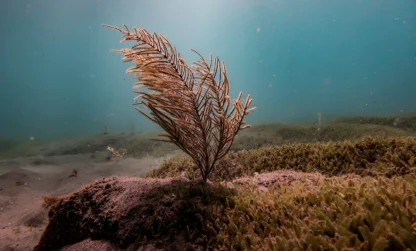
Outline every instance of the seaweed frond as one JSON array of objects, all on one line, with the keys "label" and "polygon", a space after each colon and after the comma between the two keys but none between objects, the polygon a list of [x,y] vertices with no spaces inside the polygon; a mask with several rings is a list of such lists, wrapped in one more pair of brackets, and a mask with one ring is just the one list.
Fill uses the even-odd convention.
[{"label": "seaweed frond", "polygon": [[245,102],[241,101],[242,93],[232,103],[228,93],[230,89],[225,64],[217,58],[213,59],[211,54],[208,63],[198,52],[192,50],[201,58],[190,67],[176,50],[163,35],[154,33],[150,34],[147,30],[135,28],[132,32],[125,25],[123,29],[108,25],[102,25],[123,33],[122,42],[134,40],[135,44],[131,49],[112,50],[124,54],[123,62],[132,62],[136,65],[128,69],[127,73],[134,74],[138,82],[133,85],[134,91],[138,95],[135,99],[137,105],[141,105],[149,109],[148,113],[139,107],[135,109],[153,122],[158,124],[166,133],[158,135],[165,138],[159,140],[174,143],[194,160],[200,170],[203,180],[207,180],[208,176],[214,168],[216,162],[227,154],[238,132],[243,129],[251,127],[244,120],[245,116],[256,108],[249,108],[252,102],[250,95],[246,98]]}]

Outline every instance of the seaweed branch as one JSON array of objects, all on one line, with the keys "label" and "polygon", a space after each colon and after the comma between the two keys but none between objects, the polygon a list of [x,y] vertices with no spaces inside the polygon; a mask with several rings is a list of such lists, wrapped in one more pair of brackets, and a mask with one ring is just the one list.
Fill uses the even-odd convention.
[{"label": "seaweed branch", "polygon": [[135,65],[126,71],[130,74],[135,74],[134,79],[139,81],[133,85],[134,92],[139,95],[135,98],[135,105],[141,105],[150,111],[145,111],[141,108],[136,108],[136,110],[153,122],[157,123],[166,133],[159,134],[163,139],[155,139],[173,143],[190,156],[195,162],[201,173],[203,180],[207,181],[209,175],[213,169],[216,162],[227,154],[236,136],[239,131],[250,127],[244,120],[245,116],[256,108],[249,108],[252,102],[249,94],[244,102],[241,101],[242,95],[241,91],[232,104],[229,95],[230,88],[225,64],[217,58],[213,59],[211,54],[208,63],[198,52],[192,50],[201,58],[190,67],[176,50],[162,34],[150,34],[147,30],[135,28],[132,32],[125,25],[123,29],[108,25],[102,25],[123,33],[121,42],[134,41],[135,45],[130,48],[112,51],[122,53],[124,62],[133,62]]}]

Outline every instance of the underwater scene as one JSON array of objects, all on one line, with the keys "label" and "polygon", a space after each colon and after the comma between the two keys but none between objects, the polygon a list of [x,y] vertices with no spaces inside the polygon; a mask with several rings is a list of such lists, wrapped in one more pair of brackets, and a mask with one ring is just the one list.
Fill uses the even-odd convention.
[{"label": "underwater scene", "polygon": [[0,4],[1,45],[0,138],[0,251],[170,250],[416,250],[416,2],[412,0],[391,1],[383,0],[193,0],[3,0]]}]

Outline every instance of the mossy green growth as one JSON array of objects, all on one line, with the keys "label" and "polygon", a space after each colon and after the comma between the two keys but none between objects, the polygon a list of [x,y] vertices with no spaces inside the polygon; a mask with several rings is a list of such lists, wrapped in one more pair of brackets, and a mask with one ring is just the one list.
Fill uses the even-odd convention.
[{"label": "mossy green growth", "polygon": [[[276,146],[230,153],[217,163],[211,177],[212,181],[224,181],[247,175],[251,175],[256,172],[261,173],[285,169],[308,172],[319,172],[331,176],[352,173],[367,176],[384,176],[391,177],[397,175],[402,175],[416,172],[416,138],[412,137],[401,137],[399,138],[386,138],[382,139],[370,138],[354,141],[302,144],[296,144],[280,146]],[[184,176],[190,178],[198,177],[198,171],[190,159],[177,157],[179,158],[173,158],[163,163],[159,169],[154,170],[147,175],[150,177],[173,177]]]},{"label": "mossy green growth", "polygon": [[252,149],[272,145],[280,145],[298,143],[311,143],[350,140],[358,140],[367,137],[379,138],[390,137],[416,136],[416,130],[407,130],[395,127],[386,123],[381,125],[369,123],[355,123],[354,117],[345,122],[333,121],[321,125],[313,124],[273,124],[257,125],[239,134],[231,149],[236,151]]},{"label": "mossy green growth", "polygon": [[262,192],[256,188],[254,184],[236,186],[237,194],[231,198],[226,210],[227,220],[223,222],[218,219],[214,228],[219,229],[215,242],[219,250],[416,250],[416,180],[415,175],[407,175],[403,177],[385,178],[335,177],[322,179],[312,186],[306,182],[296,182],[290,186],[282,187],[277,185],[270,187],[267,192]]},{"label": "mossy green growth", "polygon": [[40,150],[38,149],[43,149],[47,147],[47,145],[51,142],[49,142],[45,140],[30,140],[22,142],[7,140],[6,139],[2,140],[0,138],[0,159],[9,159],[13,158],[31,156],[36,155]]},{"label": "mossy green growth", "polygon": [[407,131],[411,131],[416,132],[416,117],[414,113],[413,114],[409,114],[402,116],[363,116],[349,117],[339,118],[333,121],[336,122],[360,125],[368,124],[375,125],[388,126],[400,129]]},{"label": "mossy green growth", "polygon": [[[394,138],[368,138],[352,141],[303,144],[302,143],[234,152],[229,154],[219,162],[211,177],[213,181],[227,181],[226,184],[239,177],[279,170],[307,172],[317,172],[324,175],[313,174],[292,182],[290,175],[276,182],[259,183],[261,175],[251,178],[252,182],[242,183],[233,182],[232,186],[237,193],[228,196],[221,214],[213,213],[210,217],[204,218],[205,225],[210,227],[207,243],[214,250],[416,250],[416,137],[396,137]],[[198,172],[189,158],[174,158],[167,161],[147,176],[154,177],[165,177],[184,176],[190,178],[198,178]],[[268,186],[266,190],[260,189],[260,184]],[[280,177],[285,177],[286,171]]]}]

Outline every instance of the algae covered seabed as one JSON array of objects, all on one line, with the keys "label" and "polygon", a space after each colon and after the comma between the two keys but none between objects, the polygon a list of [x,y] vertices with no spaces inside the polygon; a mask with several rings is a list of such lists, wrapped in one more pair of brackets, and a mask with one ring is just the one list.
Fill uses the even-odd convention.
[{"label": "algae covered seabed", "polygon": [[[229,154],[217,164],[208,185],[193,180],[200,177],[191,160],[172,145],[148,140],[154,135],[123,133],[98,134],[71,140],[48,141],[36,140],[22,142],[0,139],[0,250],[34,250],[48,250],[64,247],[63,250],[130,250],[203,249],[235,250],[416,250],[416,115],[396,117],[356,117],[344,118],[321,124],[279,124],[257,125],[239,134]],[[108,145],[117,152],[107,150]]]}]

